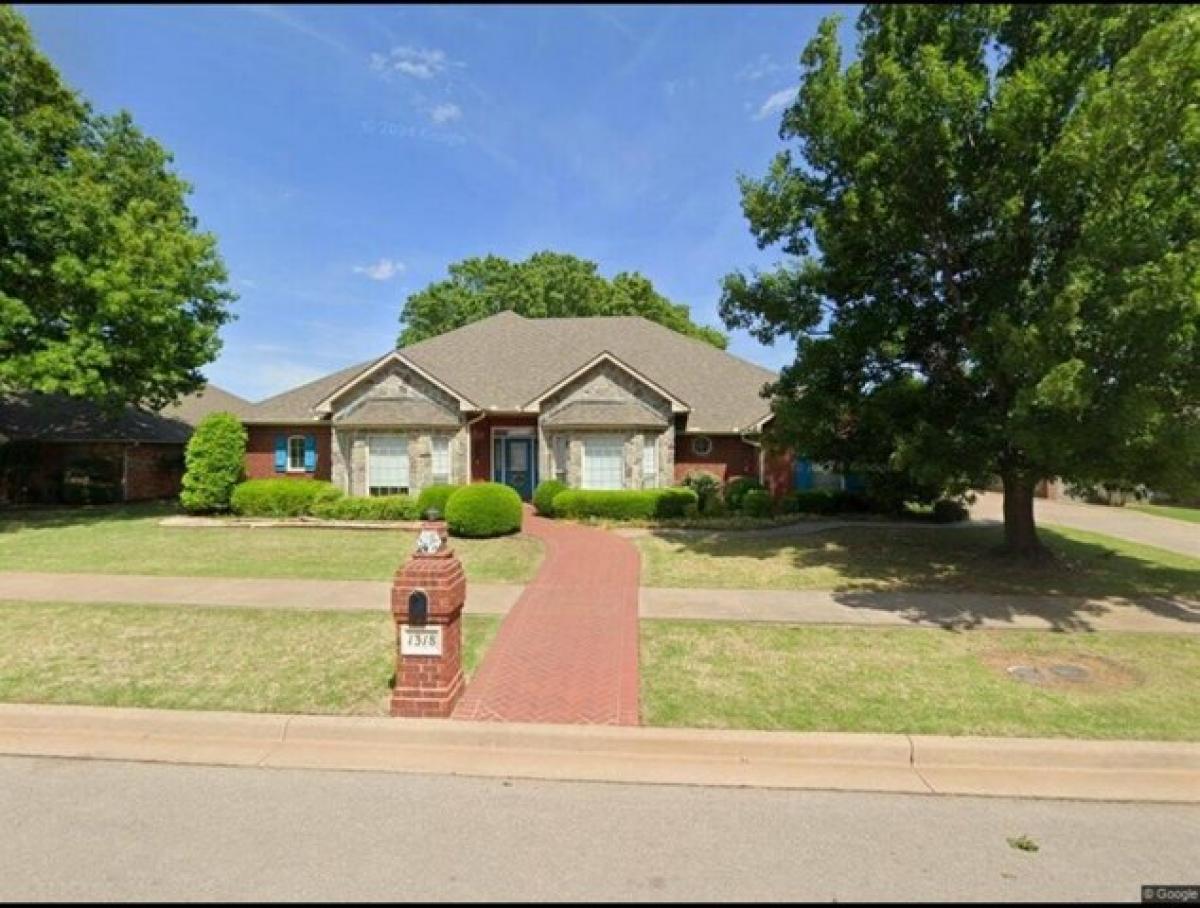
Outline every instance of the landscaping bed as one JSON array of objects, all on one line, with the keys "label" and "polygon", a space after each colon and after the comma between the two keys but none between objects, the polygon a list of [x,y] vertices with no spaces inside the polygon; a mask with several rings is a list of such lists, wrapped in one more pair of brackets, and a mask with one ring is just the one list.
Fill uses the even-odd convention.
[{"label": "landscaping bed", "polygon": [[[0,602],[0,701],[125,707],[353,715],[387,715],[394,664],[395,628],[390,614],[267,609]],[[481,660],[500,623],[499,617],[464,615],[464,670],[470,675]]]},{"label": "landscaping bed", "polygon": [[1169,740],[1200,740],[1200,648],[1191,637],[1141,633],[1060,634],[1006,630],[958,632],[923,629],[793,627],[716,622],[646,620],[641,623],[641,710],[646,725],[774,730]]},{"label": "landscaping bed", "polygon": [[[184,530],[159,525],[163,518],[179,513],[171,505],[154,504],[12,511],[0,515],[0,569],[18,571],[139,574],[173,576],[262,577],[359,580],[387,580],[412,552],[417,534],[401,529],[384,532],[323,528],[321,532],[303,533],[291,528],[256,527],[235,532],[226,527],[200,527]],[[470,582],[527,583],[536,573],[542,558],[542,543],[530,536],[514,535],[495,539],[453,539],[451,545],[462,560]]]}]

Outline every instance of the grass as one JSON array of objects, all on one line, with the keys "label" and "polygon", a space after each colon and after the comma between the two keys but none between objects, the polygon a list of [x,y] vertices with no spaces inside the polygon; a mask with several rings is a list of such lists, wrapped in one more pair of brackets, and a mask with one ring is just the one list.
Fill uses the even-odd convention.
[{"label": "grass", "polygon": [[1200,523],[1200,508],[1196,508],[1177,506],[1168,506],[1139,503],[1126,505],[1127,508],[1155,516],[1195,523]]},{"label": "grass", "polygon": [[[197,576],[383,580],[389,578],[414,546],[414,531],[343,530],[319,528],[161,527],[158,521],[176,511],[167,505],[153,504],[72,509],[48,509],[0,513],[0,569],[18,571],[143,574],[165,576]],[[483,540],[451,540],[471,581],[482,582],[525,583],[535,575],[542,556],[541,542],[525,535]]]},{"label": "grass", "polygon": [[[1123,633],[1075,634],[1011,631],[973,631],[965,633],[919,629],[799,627],[671,620],[641,622],[642,721],[650,725],[778,730],[1175,740],[1200,740],[1200,640],[1183,636]],[[1048,665],[1060,662],[1083,664],[1093,670],[1094,683],[1059,682],[1042,688],[1014,679],[1004,670],[1010,665]]]},{"label": "grass", "polygon": [[[389,614],[259,609],[214,609],[161,606],[0,602],[0,701],[176,709],[359,715],[387,715],[394,661],[395,629]],[[464,670],[472,673],[500,625],[497,616],[464,616]]]},{"label": "grass", "polygon": [[1015,565],[994,551],[1002,539],[1000,527],[938,529],[864,527],[828,530],[806,535],[748,536],[713,533],[656,533],[634,539],[642,554],[644,585],[663,587],[805,590],[929,590],[997,593],[1105,596],[1200,596],[1200,560],[1151,547],[1066,528],[1041,528],[1041,538],[1058,557],[1054,564]]}]

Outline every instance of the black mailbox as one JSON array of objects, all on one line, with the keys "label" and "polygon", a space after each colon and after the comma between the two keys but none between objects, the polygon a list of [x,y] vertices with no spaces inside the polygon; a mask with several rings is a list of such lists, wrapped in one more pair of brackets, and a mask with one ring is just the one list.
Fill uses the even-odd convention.
[{"label": "black mailbox", "polygon": [[428,597],[425,591],[417,589],[411,592],[408,598],[408,619],[410,624],[415,625],[422,625],[426,624],[428,615]]}]

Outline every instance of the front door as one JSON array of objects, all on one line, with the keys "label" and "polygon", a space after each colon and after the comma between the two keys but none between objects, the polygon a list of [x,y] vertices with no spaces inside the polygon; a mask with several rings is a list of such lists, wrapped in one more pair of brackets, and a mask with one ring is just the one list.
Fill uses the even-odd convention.
[{"label": "front door", "polygon": [[526,437],[509,437],[504,439],[504,483],[509,485],[517,491],[523,500],[530,500],[533,490],[533,439]]}]

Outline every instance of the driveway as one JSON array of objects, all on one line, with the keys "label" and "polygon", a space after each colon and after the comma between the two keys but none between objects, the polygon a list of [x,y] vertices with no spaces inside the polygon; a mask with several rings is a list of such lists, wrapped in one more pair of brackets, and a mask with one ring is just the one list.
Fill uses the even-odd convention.
[{"label": "driveway", "polygon": [[[1070,501],[1035,499],[1035,517],[1039,524],[1062,526],[1097,533],[1167,550],[1200,559],[1200,528],[1188,522],[1153,516],[1119,507],[1085,504]],[[971,510],[972,520],[1002,520],[1002,494],[987,492],[978,494],[978,500]]]}]

